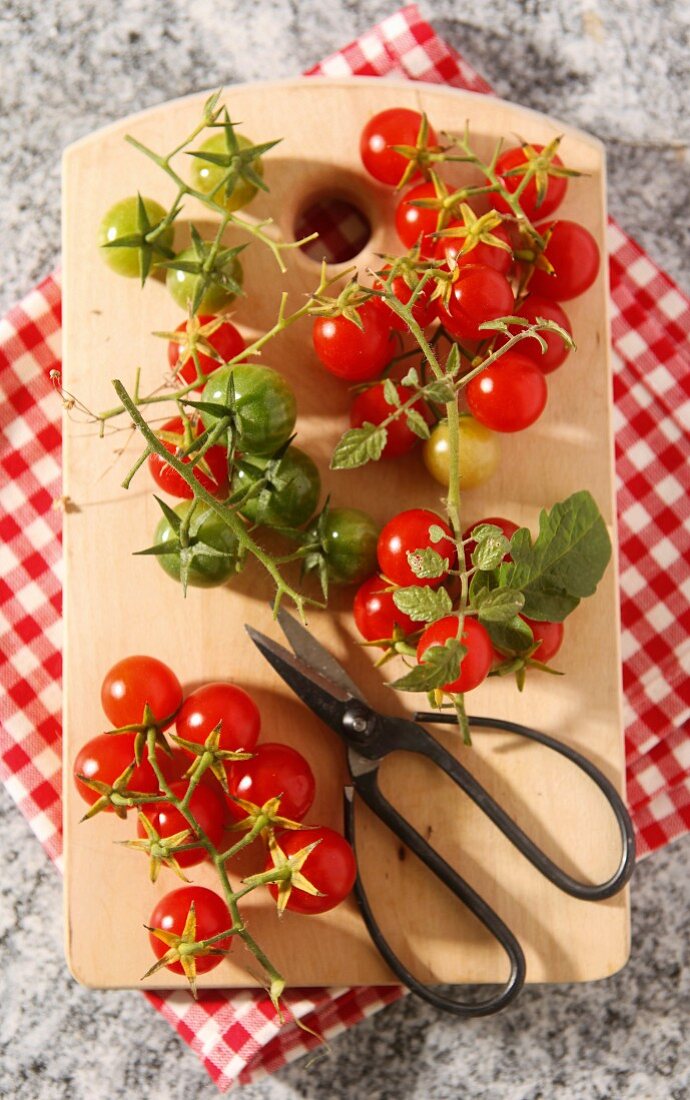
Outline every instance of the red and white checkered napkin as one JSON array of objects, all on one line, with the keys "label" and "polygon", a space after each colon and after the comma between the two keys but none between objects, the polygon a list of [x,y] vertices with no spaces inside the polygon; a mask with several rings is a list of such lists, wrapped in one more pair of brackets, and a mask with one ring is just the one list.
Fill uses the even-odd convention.
[{"label": "red and white checkered napkin", "polygon": [[[685,730],[690,707],[690,470],[685,434],[690,418],[690,364],[688,360],[690,302],[613,222],[609,227],[615,382],[618,495],[628,790],[641,856],[690,830],[690,736]],[[49,384],[49,371],[60,366],[60,276],[51,275],[0,322],[1,462],[4,475],[0,488],[0,776],[52,859],[60,860],[60,708],[61,626],[60,401]],[[281,1026],[267,997],[259,991],[205,992],[195,1004],[186,992],[145,995],[196,1053],[221,1091],[274,1071],[317,1043],[293,1022]],[[313,70],[313,75],[396,75],[489,93],[490,87],[422,20],[414,7],[406,7]],[[292,1014],[328,1039],[401,995],[396,986],[347,989],[296,990],[287,996]]]}]

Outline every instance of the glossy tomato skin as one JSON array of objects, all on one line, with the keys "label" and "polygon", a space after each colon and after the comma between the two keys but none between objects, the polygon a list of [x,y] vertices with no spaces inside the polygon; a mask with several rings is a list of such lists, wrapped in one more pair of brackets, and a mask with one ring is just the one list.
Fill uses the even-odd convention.
[{"label": "glossy tomato skin", "polygon": [[[202,779],[192,794],[190,801],[190,810],[201,829],[216,848],[220,847],[224,837],[225,825],[227,815],[224,801],[218,793]],[[161,837],[168,837],[189,829],[192,835],[184,843],[191,843],[199,837],[191,829],[183,814],[174,806],[164,803],[156,803],[144,808],[143,812]],[[177,854],[175,858],[182,868],[194,866],[202,862],[207,856],[206,850],[201,846]],[[184,798],[188,785],[186,779],[171,783],[170,788],[175,796],[180,799]],[[140,820],[137,827],[139,837],[145,838],[148,834]]]},{"label": "glossy tomato skin", "polygon": [[[436,586],[444,580],[447,573],[438,578],[417,578],[409,564],[407,554],[420,549],[431,548],[448,559],[450,569],[454,566],[456,559],[456,550],[450,527],[437,513],[424,509],[410,509],[397,514],[383,528],[378,539],[377,552],[379,566],[382,574],[396,584],[403,586],[417,585],[422,586],[427,585]],[[434,544],[430,538],[430,527],[436,525],[444,531],[446,537]]]},{"label": "glossy tomato skin", "polygon": [[531,656],[536,660],[547,664],[560,650],[564,637],[564,622],[535,621],[525,616],[520,616],[529,626],[532,630],[535,643],[540,642],[539,647]]},{"label": "glossy tomato skin", "polygon": [[[196,941],[210,939],[231,927],[232,921],[224,901],[213,891],[201,886],[186,886],[168,893],[160,899],[152,912],[148,922],[149,928],[160,928],[167,932],[182,935],[191,904],[194,903],[196,920]],[[196,956],[196,973],[208,972],[222,962],[222,956]],[[161,958],[168,951],[168,946],[149,932],[150,944],[156,957]],[[183,974],[183,969],[179,961],[166,966],[174,973]],[[217,941],[217,947],[227,950],[230,946],[231,937]]]},{"label": "glossy tomato skin", "polygon": [[135,655],[120,660],[106,673],[101,690],[101,699],[103,710],[114,728],[142,723],[145,706],[149,707],[155,720],[164,730],[171,724],[182,702],[182,688],[174,672],[160,660],[151,656]]},{"label": "glossy tomato skin", "polygon": [[477,327],[482,323],[512,314],[514,306],[514,295],[508,280],[496,269],[480,264],[469,264],[458,267],[457,278],[453,283],[447,308],[438,299],[437,314],[446,331],[454,338],[461,341],[478,341],[488,339],[492,334]]},{"label": "glossy tomato skin", "polygon": [[[211,472],[211,478],[198,465],[194,470],[195,479],[213,495],[223,499],[228,494],[228,467],[226,449],[219,446],[210,448],[204,455],[204,461]],[[193,499],[192,489],[177,472],[160,456],[154,453],[149,456],[148,463],[150,473],[159,488],[173,496],[183,499]],[[168,439],[162,439],[163,445],[173,456],[178,448],[185,448],[184,427],[181,417],[176,417],[166,422],[157,434],[175,435],[180,440],[176,443]],[[204,432],[203,425],[199,422],[194,430],[197,436]],[[183,462],[188,463],[190,459],[186,458]]]},{"label": "glossy tomato skin", "polygon": [[[529,338],[522,340],[515,350],[522,356],[529,359],[545,374],[551,373],[561,366],[569,354],[569,350],[561,337],[556,333],[545,331],[540,334],[548,347],[543,353],[537,340]],[[531,292],[516,311],[516,315],[526,318],[530,323],[535,323],[538,318],[556,322],[572,336],[572,327],[565,311],[556,301],[551,301]],[[495,347],[501,347],[506,343],[508,338],[499,334]],[[511,336],[522,330],[519,326],[509,326]]]},{"label": "glossy tomato skin", "polygon": [[259,737],[261,726],[261,718],[258,706],[250,695],[237,685],[223,682],[215,682],[203,685],[187,696],[178,712],[175,723],[178,736],[188,741],[202,744],[219,723],[221,724],[219,746],[221,750],[252,752]]},{"label": "glossy tomato skin", "polygon": [[[350,408],[350,425],[354,428],[360,427],[366,422],[379,425],[394,411],[394,406],[389,405],[386,399],[384,384],[378,383],[363,391],[356,396]],[[407,426],[405,414],[397,417],[387,425],[387,439],[381,457],[386,459],[399,457],[415,448],[422,440]],[[427,421],[430,417],[428,407],[420,399],[411,407]],[[411,392],[408,388],[396,384],[397,393],[402,403],[409,399]]]},{"label": "glossy tomato skin", "polygon": [[395,229],[400,240],[407,250],[420,243],[420,258],[429,259],[434,253],[437,241],[432,236],[436,231],[439,211],[433,208],[415,206],[414,203],[420,200],[432,200],[436,198],[436,192],[433,183],[423,183],[415,186],[406,192],[396,207],[395,216]]},{"label": "glossy tomato skin", "polygon": [[[483,682],[490,670],[493,662],[494,650],[488,633],[484,627],[472,617],[466,617],[463,624],[462,643],[467,648],[467,652],[463,658],[459,676],[454,680],[443,686],[443,691],[459,694],[473,690]],[[419,641],[417,649],[417,661],[422,664],[425,652],[434,645],[443,645],[449,639],[458,637],[459,618],[455,615],[448,615],[427,627]]]},{"label": "glossy tomato skin", "polygon": [[[313,773],[306,759],[292,747],[281,743],[267,742],[258,745],[254,756],[249,760],[234,762],[229,771],[229,795],[263,806],[271,798],[281,797],[279,815],[294,821],[300,821],[305,817],[312,805],[315,793],[315,782]],[[227,801],[230,814],[237,822],[246,819],[246,812],[229,797]]]},{"label": "glossy tomato skin", "polygon": [[[295,832],[281,831],[277,837],[278,843],[287,856],[293,855],[313,843],[319,842],[302,865],[302,873],[320,892],[321,896],[315,896],[293,886],[285,908],[294,912],[304,914],[315,914],[327,912],[342,902],[352,890],[357,872],[355,857],[352,848],[340,834],[324,825]],[[277,887],[273,883],[268,887],[273,896],[277,898]],[[264,870],[272,869],[274,864],[269,855]]]},{"label": "glossy tomato skin", "polygon": [[[195,294],[199,275],[175,268],[167,269],[166,284],[169,291],[174,300],[181,309],[188,310]],[[235,300],[236,294],[222,286],[214,284],[206,288],[198,308],[199,313],[215,315],[228,308]],[[226,271],[240,287],[243,281],[243,269],[236,257]],[[186,262],[197,262],[198,258],[194,248],[188,248],[179,253],[175,259]]]},{"label": "glossy tomato skin", "polygon": [[534,269],[529,284],[529,291],[550,300],[565,301],[577,297],[586,291],[595,281],[600,265],[600,252],[596,241],[586,228],[578,223],[564,219],[542,224],[536,227],[542,236],[551,232],[544,254],[554,268],[554,272],[550,274],[543,270]]},{"label": "glossy tomato skin", "polygon": [[[138,248],[122,247],[103,247],[112,241],[139,232],[137,196],[130,196],[115,203],[103,216],[97,232],[97,242],[100,247],[100,253],[105,263],[117,274],[131,278],[141,278],[141,254]],[[149,222],[153,226],[162,221],[166,214],[164,208],[153,199],[143,198],[143,202]],[[169,226],[158,238],[157,243],[168,249],[172,247],[174,232],[173,227]],[[158,255],[157,259],[162,259],[163,255]]]},{"label": "glossy tomato skin", "polygon": [[[231,382],[234,389],[235,407],[240,417],[240,430],[235,441],[237,449],[248,454],[271,455],[282,446],[292,434],[296,419],[296,401],[294,393],[284,376],[272,368],[249,363],[240,363],[232,367],[222,367],[211,375],[204,388],[201,401],[222,405],[227,401],[228,388]],[[209,412],[201,412],[204,427],[213,428],[219,418]],[[225,443],[224,436],[218,443]]]},{"label": "glossy tomato skin", "polygon": [[314,348],[321,365],[335,376],[350,382],[368,381],[378,376],[391,360],[396,350],[396,345],[390,319],[390,309],[375,299],[369,299],[357,310],[363,325],[362,329],[343,315],[332,317],[318,317],[314,320],[312,334]]},{"label": "glossy tomato skin", "polygon": [[[73,773],[76,787],[80,795],[87,803],[92,804],[100,797],[99,793],[91,789],[78,779],[78,775],[110,785],[118,778],[135,759],[135,734],[108,735],[104,733],[93,738],[81,748],[74,762]],[[147,794],[157,794],[159,790],[158,780],[153,769],[147,759],[143,759],[141,764],[136,767],[128,783],[129,790]],[[108,806],[106,811],[111,813],[112,807]]]},{"label": "glossy tomato skin", "polygon": [[[400,145],[416,146],[423,118],[419,112],[405,108],[391,108],[378,113],[365,125],[360,138],[360,153],[363,164],[368,173],[378,181],[395,187],[399,184],[410,162],[406,157],[394,151],[393,146]],[[439,143],[435,132],[429,126],[427,137],[427,146],[434,146]]]},{"label": "glossy tomato skin", "polygon": [[[549,176],[545,193],[540,205],[534,178],[527,184],[519,199],[521,207],[528,220],[533,221],[537,218],[547,218],[561,205],[567,191],[567,179]],[[523,174],[505,175],[510,171],[527,165],[528,161],[522,146],[505,151],[497,160],[496,170],[506,188],[512,193],[516,191],[523,178]],[[500,195],[491,193],[488,197],[492,206],[500,212],[506,214],[511,213],[510,207]],[[551,162],[556,166],[562,166],[563,162],[556,154]],[[539,153],[544,150],[544,145],[534,144],[533,149]]]},{"label": "glossy tomato skin", "polygon": [[[208,343],[215,349],[221,359],[215,359],[210,355],[200,352],[198,355],[200,368],[205,376],[211,374],[223,364],[237,356],[246,347],[244,339],[236,327],[229,320],[224,320],[207,338]],[[171,340],[168,344],[168,362],[181,384],[192,384],[196,378],[196,370],[194,361],[186,344]],[[213,315],[202,315],[197,318],[199,325],[203,327],[210,324],[214,319]],[[175,331],[179,333],[188,333],[188,321],[184,320]],[[197,388],[201,389],[204,384],[202,380]]]},{"label": "glossy tomato skin", "polygon": [[[191,170],[192,182],[196,189],[208,195],[217,188],[229,169],[193,156]],[[214,194],[214,201],[230,212],[238,210],[247,205],[257,193],[258,186],[245,179],[239,178],[228,195],[224,185]],[[197,152],[225,155],[229,152],[224,131],[217,131],[200,146]],[[251,147],[252,142],[241,133],[234,132],[240,151]],[[263,176],[263,162],[258,156],[251,164],[252,169],[261,177]]]},{"label": "glossy tomato skin", "polygon": [[414,634],[420,629],[420,625],[398,609],[394,602],[389,582],[379,575],[374,575],[362,584],[356,593],[353,605],[353,613],[356,626],[363,638],[367,641],[387,640],[393,637],[396,627],[406,635]]},{"label": "glossy tomato skin", "polygon": [[[316,509],[321,491],[321,482],[318,468],[308,454],[292,444],[285,452],[278,465],[276,475],[280,482],[280,487],[268,486],[268,499],[264,501],[258,494],[248,499],[241,507],[241,513],[252,522],[275,527],[300,527],[310,519]],[[261,476],[237,465],[233,477],[233,493],[246,492],[259,481]],[[252,466],[264,471],[270,459],[263,456],[253,456],[248,460]]]},{"label": "glossy tomato skin", "polygon": [[450,236],[438,238],[434,251],[435,257],[444,261],[450,270],[459,265],[464,266],[475,264],[483,265],[493,268],[505,276],[509,273],[512,262],[512,248],[509,234],[504,226],[500,225],[491,230],[492,234],[502,241],[508,246],[508,250],[480,241],[467,252],[461,253],[466,242],[464,238]]},{"label": "glossy tomato skin", "polygon": [[[462,415],[459,422],[459,480],[461,490],[473,489],[485,483],[496,471],[500,462],[500,445],[497,435],[469,415]],[[450,471],[449,430],[447,421],[441,421],[434,427],[428,440],[423,443],[423,460],[429,472],[441,485],[448,487]]]},{"label": "glossy tomato skin", "polygon": [[376,549],[379,530],[372,518],[366,513],[358,509],[350,508],[330,508],[323,526],[321,544],[329,580],[337,585],[359,584],[376,569]]},{"label": "glossy tomato skin", "polygon": [[493,431],[510,433],[523,430],[533,424],[543,412],[547,401],[547,387],[544,375],[533,362],[516,352],[508,351],[492,365],[488,367],[466,385],[465,392],[468,407],[474,418]]},{"label": "glossy tomato skin", "polygon": [[[210,556],[202,551],[193,552],[188,572],[187,583],[190,587],[206,588],[215,587],[228,582],[239,570],[239,545],[236,535],[218,515],[204,504],[196,505],[191,526],[194,535],[205,545],[221,553],[217,555]],[[181,581],[181,562],[179,549],[173,549],[168,553],[156,554],[156,560],[161,568],[176,581]],[[163,516],[156,527],[154,544],[174,543],[177,539],[177,535],[167,517]],[[194,505],[193,501],[184,501],[174,507],[175,513],[183,519]]]}]

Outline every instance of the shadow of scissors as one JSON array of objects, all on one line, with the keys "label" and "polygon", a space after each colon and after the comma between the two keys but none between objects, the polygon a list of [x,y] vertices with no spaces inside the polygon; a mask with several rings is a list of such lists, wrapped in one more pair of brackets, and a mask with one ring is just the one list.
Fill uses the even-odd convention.
[{"label": "shadow of scissors", "polygon": [[[625,805],[611,782],[588,760],[572,748],[536,730],[508,721],[484,718],[469,718],[472,727],[506,730],[540,744],[570,760],[596,784],[609,803],[620,832],[622,848],[618,869],[607,881],[595,885],[578,881],[552,861],[501,807],[456,758],[415,721],[384,715],[370,707],[343,667],[297,620],[281,609],[276,618],[293,652],[247,625],[248,634],[267,661],[308,707],[344,740],[352,785],[346,789],[345,834],[355,847],[355,806],[353,791],[475,916],[501,945],[510,962],[510,974],[502,988],[476,1003],[459,1000],[418,980],[396,955],[378,927],[359,875],[354,889],[364,921],[375,945],[395,975],[412,992],[438,1008],[462,1017],[485,1016],[499,1011],[515,999],[524,984],[526,969],[524,952],[511,930],[491,907],[386,799],[378,783],[378,769],[385,758],[397,751],[415,752],[431,760],[480,808],[522,854],[554,885],[575,898],[596,902],[613,896],[627,884],[634,868],[635,850],[633,827]],[[415,717],[424,722],[455,722],[454,715],[418,713]]]}]

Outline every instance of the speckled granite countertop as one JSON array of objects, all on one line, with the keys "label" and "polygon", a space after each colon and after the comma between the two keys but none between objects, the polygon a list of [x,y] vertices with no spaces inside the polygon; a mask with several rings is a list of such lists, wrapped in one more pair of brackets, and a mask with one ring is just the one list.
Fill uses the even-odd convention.
[{"label": "speckled granite countertop", "polygon": [[[393,1006],[333,1042],[331,1054],[307,1070],[303,1061],[242,1092],[243,1100],[360,1100],[460,1100],[682,1100],[690,1095],[690,904],[690,844],[686,838],[640,865],[633,889],[633,951],[629,967],[609,981],[580,987],[527,988],[517,1006],[502,1016],[460,1024],[409,999]],[[56,263],[59,252],[59,167],[61,147],[113,119],[199,88],[263,78],[293,76],[394,10],[394,3],[303,0],[254,0],[251,8],[237,0],[170,0],[157,6],[133,0],[8,1],[0,15],[1,88],[0,224],[4,243],[0,311],[11,304]],[[682,0],[495,0],[490,4],[437,0],[421,4],[422,13],[492,81],[501,95],[561,118],[599,135],[608,145],[610,210],[672,276],[687,286],[686,260],[690,235],[687,156],[688,10]],[[0,1030],[0,1096],[33,1100],[88,1100],[210,1098],[218,1094],[195,1058],[139,995],[130,992],[98,993],[78,987],[69,976],[62,956],[61,884],[23,820],[0,788],[2,828],[0,892],[2,1023]]]}]

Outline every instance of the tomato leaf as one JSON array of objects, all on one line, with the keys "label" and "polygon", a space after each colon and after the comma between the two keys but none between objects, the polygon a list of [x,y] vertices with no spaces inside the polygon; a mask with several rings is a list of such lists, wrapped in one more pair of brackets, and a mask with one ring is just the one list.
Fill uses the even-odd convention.
[{"label": "tomato leaf", "polygon": [[445,588],[433,589],[428,586],[410,586],[396,590],[393,594],[393,600],[397,608],[416,622],[433,622],[450,613],[452,609],[452,601]]},{"label": "tomato leaf", "polygon": [[475,605],[478,611],[480,621],[484,624],[490,622],[510,622],[517,616],[524,606],[525,600],[524,594],[518,590],[507,588],[497,588],[492,591],[484,587],[477,595]]},{"label": "tomato leaf", "polygon": [[384,397],[387,404],[395,408],[399,408],[401,404],[401,400],[396,385],[390,378],[386,378],[383,383],[384,389]]},{"label": "tomato leaf", "polygon": [[446,404],[454,400],[455,392],[450,384],[440,381],[427,384],[424,388],[424,397],[433,402],[439,404]]},{"label": "tomato leaf", "polygon": [[458,373],[461,363],[459,348],[457,344],[453,342],[446,360],[444,370],[446,375],[453,377]]},{"label": "tomato leaf", "polygon": [[516,655],[521,656],[530,651],[534,645],[534,638],[532,630],[522,618],[515,616],[514,618],[501,622],[488,620],[484,623],[493,643],[500,652],[509,655]]},{"label": "tomato leaf", "polygon": [[[476,547],[472,554],[472,563],[483,571],[489,571],[498,568],[510,548],[510,542],[500,530],[497,535],[489,534],[484,534],[478,542]],[[491,527],[483,527],[482,531],[490,531]]]},{"label": "tomato leaf", "polygon": [[458,677],[462,660],[467,650],[456,638],[449,638],[444,645],[432,645],[424,654],[424,661],[413,668],[404,676],[393,682],[391,686],[397,690],[418,692],[434,690],[454,681]]},{"label": "tomato leaf", "polygon": [[350,469],[362,466],[369,462],[379,460],[387,440],[387,430],[380,426],[365,422],[363,426],[346,431],[338,442],[333,453],[330,464],[332,469]]},{"label": "tomato leaf", "polygon": [[424,440],[428,439],[430,435],[429,427],[425,420],[419,412],[412,408],[406,410],[406,422],[407,426],[415,435]]},{"label": "tomato leaf", "polygon": [[520,590],[525,594],[524,615],[539,621],[562,621],[578,604],[581,598],[592,595],[603,575],[611,555],[611,545],[605,523],[591,494],[584,489],[541,513],[539,534],[533,544],[529,530],[521,527],[512,537],[510,547],[512,562],[505,562],[499,567],[500,586]]},{"label": "tomato leaf", "polygon": [[431,524],[429,528],[429,537],[432,543],[437,543],[448,538],[448,532],[436,524]]},{"label": "tomato leaf", "polygon": [[448,559],[441,556],[437,551],[429,547],[407,552],[407,560],[410,567],[415,576],[421,578],[437,578],[442,576],[448,571],[449,565]]},{"label": "tomato leaf", "polygon": [[402,379],[400,385],[411,388],[416,388],[419,384],[419,375],[415,367],[411,367]]}]

